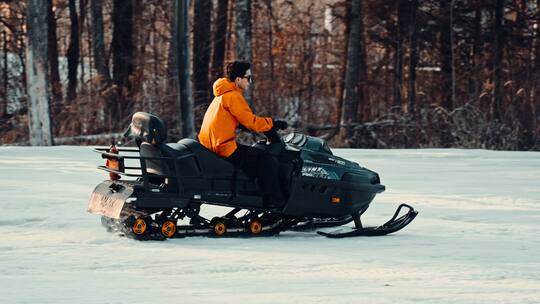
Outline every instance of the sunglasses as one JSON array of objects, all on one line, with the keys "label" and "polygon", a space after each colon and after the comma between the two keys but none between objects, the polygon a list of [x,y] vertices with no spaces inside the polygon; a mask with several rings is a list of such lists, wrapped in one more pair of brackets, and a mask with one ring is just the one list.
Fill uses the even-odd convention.
[{"label": "sunglasses", "polygon": [[253,80],[253,76],[251,75],[247,75],[242,77],[248,80],[249,83],[250,81],[250,84]]}]

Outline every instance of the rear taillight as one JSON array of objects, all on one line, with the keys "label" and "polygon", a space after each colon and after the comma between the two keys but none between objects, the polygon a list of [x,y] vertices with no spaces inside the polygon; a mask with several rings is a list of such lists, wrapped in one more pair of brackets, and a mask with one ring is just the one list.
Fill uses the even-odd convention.
[{"label": "rear taillight", "polygon": [[[123,159],[115,158],[107,158],[106,163],[106,167],[113,170],[120,172],[124,172],[124,168]],[[117,173],[113,172],[109,172],[109,176],[111,180],[119,180],[121,176]],[[119,154],[119,151],[117,147],[113,144],[109,149],[108,153],[115,154]]]}]

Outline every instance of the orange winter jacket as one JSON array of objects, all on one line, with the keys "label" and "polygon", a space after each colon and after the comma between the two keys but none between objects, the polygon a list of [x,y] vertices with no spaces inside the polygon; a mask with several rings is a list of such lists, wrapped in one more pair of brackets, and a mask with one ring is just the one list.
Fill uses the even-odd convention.
[{"label": "orange winter jacket", "polygon": [[242,94],[242,90],[237,87],[235,83],[226,78],[219,78],[213,85],[214,98],[206,111],[198,138],[200,143],[208,149],[223,157],[228,157],[237,149],[236,136],[236,129],[239,123],[251,130],[258,132],[264,132],[270,130],[273,125],[272,119],[268,117],[259,117],[254,115],[248,104]]}]

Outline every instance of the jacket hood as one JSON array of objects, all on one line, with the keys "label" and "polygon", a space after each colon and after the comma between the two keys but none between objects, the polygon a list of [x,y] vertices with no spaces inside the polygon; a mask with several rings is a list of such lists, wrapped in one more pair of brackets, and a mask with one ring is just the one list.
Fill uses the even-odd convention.
[{"label": "jacket hood", "polygon": [[227,78],[221,78],[217,80],[216,80],[213,85],[213,92],[215,97],[220,96],[228,92],[236,90],[239,90],[236,86],[234,82],[231,81]]}]

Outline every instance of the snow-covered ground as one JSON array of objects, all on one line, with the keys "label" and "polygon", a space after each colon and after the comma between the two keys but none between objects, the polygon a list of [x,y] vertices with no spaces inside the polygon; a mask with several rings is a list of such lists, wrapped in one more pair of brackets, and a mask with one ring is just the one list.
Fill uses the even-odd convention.
[{"label": "snow-covered ground", "polygon": [[[335,154],[355,161],[379,173],[388,190],[377,197],[365,217],[366,224],[380,224],[390,217],[399,202],[408,202],[421,212],[414,222],[396,234],[375,238],[328,239],[313,233],[287,232],[276,237],[241,239],[211,239],[201,237],[154,242],[138,242],[107,233],[100,223],[100,217],[86,213],[87,200],[94,187],[106,174],[93,168],[104,161],[88,147],[52,147],[46,148],[0,147],[0,303],[378,303],[540,303],[540,154],[531,152],[499,152],[476,150],[336,150]],[[219,207],[211,207],[204,212],[223,213]]]}]

